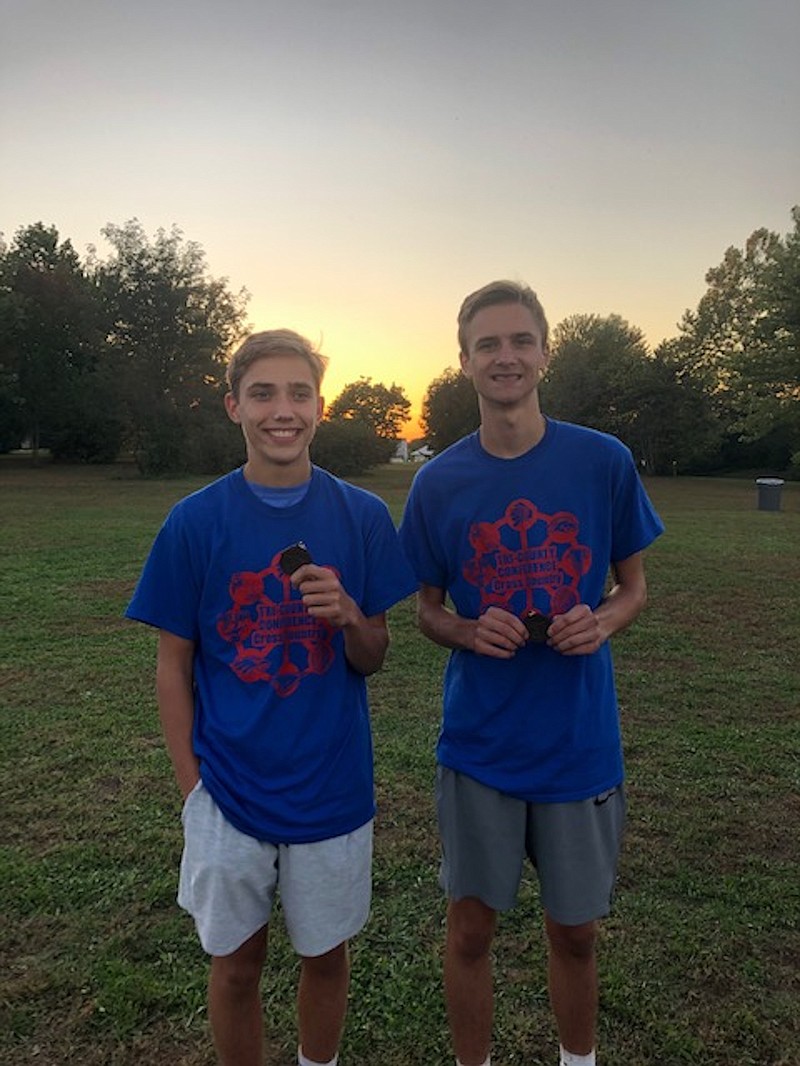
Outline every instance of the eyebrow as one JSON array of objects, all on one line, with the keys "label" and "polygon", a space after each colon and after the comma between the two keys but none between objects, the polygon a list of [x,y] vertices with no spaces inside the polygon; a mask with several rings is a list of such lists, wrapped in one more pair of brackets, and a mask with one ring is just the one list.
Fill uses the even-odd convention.
[{"label": "eyebrow", "polygon": [[[508,335],[513,340],[528,339],[535,340],[535,335],[534,331],[523,330],[521,331],[516,331]],[[501,339],[501,334],[492,334],[477,337],[473,343],[476,345],[487,342],[495,342]]]},{"label": "eyebrow", "polygon": [[[277,387],[277,383],[268,381],[258,381],[250,383],[247,387],[248,392],[254,390]],[[314,387],[313,383],[305,381],[291,381],[287,383],[287,387],[295,389],[307,389],[314,392]]]}]

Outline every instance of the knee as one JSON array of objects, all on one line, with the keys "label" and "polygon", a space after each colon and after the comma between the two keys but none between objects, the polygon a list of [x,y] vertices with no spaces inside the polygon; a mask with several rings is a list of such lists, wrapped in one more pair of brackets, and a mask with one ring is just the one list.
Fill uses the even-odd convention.
[{"label": "knee", "polygon": [[597,922],[590,922],[575,926],[562,925],[548,918],[546,925],[549,944],[552,951],[559,956],[583,960],[591,958],[594,954],[597,935]]},{"label": "knee", "polygon": [[249,944],[229,955],[213,957],[211,967],[211,978],[214,985],[222,993],[235,998],[245,997],[259,987],[266,951],[258,945]]},{"label": "knee", "polygon": [[305,974],[313,979],[324,981],[336,981],[349,974],[349,957],[346,943],[342,943],[330,951],[318,956],[303,956],[302,961],[302,967]]},{"label": "knee", "polygon": [[213,986],[224,996],[233,1000],[248,998],[259,985],[262,969],[249,964],[229,963],[221,963],[215,958],[212,963],[212,973],[211,978]]},{"label": "knee", "polygon": [[450,906],[448,916],[448,943],[451,950],[465,961],[477,961],[484,958],[489,953],[493,939],[495,926],[495,913],[477,901],[460,901]]}]

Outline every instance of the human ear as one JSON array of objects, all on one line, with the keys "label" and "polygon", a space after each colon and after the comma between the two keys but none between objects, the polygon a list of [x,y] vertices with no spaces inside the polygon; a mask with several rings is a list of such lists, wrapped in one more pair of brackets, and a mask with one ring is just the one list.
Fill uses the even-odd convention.
[{"label": "human ear", "polygon": [[240,419],[238,411],[238,401],[231,391],[224,396],[224,402],[227,415],[235,424],[240,424]]}]

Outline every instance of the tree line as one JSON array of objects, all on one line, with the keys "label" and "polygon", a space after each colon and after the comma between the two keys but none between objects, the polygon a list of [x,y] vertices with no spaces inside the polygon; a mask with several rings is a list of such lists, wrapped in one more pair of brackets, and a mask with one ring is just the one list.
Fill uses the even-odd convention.
[{"label": "tree line", "polygon": [[[17,448],[24,442],[36,452],[46,447],[55,461],[110,462],[129,454],[144,474],[222,472],[242,462],[241,433],[220,414],[226,358],[245,332],[248,294],[209,274],[203,249],[174,227],[149,238],[136,218],[120,226],[110,224],[101,231],[111,250],[104,259],[91,247],[83,261],[55,227],[38,222],[20,229],[8,245],[0,239],[0,452]],[[540,395],[545,413],[613,433],[629,446],[646,473],[700,473],[757,469],[800,475],[800,206],[791,211],[793,228],[785,235],[757,229],[741,248],[729,247],[721,264],[706,273],[707,290],[695,310],[684,313],[676,336],[650,350],[641,331],[618,316],[575,315],[557,324],[551,338],[552,358]],[[403,388],[363,377],[347,385],[329,407],[312,448],[315,461],[345,476],[390,459],[411,407]],[[478,426],[477,403],[471,383],[451,368],[430,382],[423,401],[422,426],[426,441],[436,452]]]},{"label": "tree line", "polygon": [[[588,425],[615,435],[628,445],[645,471],[660,474],[676,471],[693,474],[759,469],[800,477],[800,206],[791,211],[793,227],[784,237],[762,228],[751,234],[743,248],[729,247],[720,265],[706,272],[707,289],[696,309],[686,311],[678,326],[678,335],[649,350],[642,331],[619,316],[575,315],[559,323],[552,332],[550,366],[540,389],[543,411],[555,417]],[[423,405],[423,422],[430,445],[438,451],[479,424],[473,387],[458,370],[448,369],[429,386]]]}]

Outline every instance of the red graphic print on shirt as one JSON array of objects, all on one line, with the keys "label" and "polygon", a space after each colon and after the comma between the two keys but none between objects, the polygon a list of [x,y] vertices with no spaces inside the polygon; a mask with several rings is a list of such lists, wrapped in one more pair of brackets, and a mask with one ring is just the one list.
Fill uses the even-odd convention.
[{"label": "red graphic print on shirt", "polygon": [[280,566],[278,552],[268,568],[258,572],[246,571],[233,573],[229,586],[232,605],[217,621],[217,631],[224,640],[236,646],[236,656],[230,665],[236,675],[247,683],[267,681],[281,698],[292,695],[306,676],[324,674],[330,667],[334,658],[332,643],[334,629],[327,621],[313,618],[307,611]]},{"label": "red graphic print on shirt", "polygon": [[480,590],[481,613],[493,604],[519,616],[534,609],[549,616],[564,613],[580,601],[579,580],[591,567],[591,549],[579,543],[579,523],[575,515],[568,512],[544,513],[528,500],[516,499],[508,506],[502,518],[494,522],[476,522],[469,529],[469,540],[474,552],[463,567],[464,578]]}]

